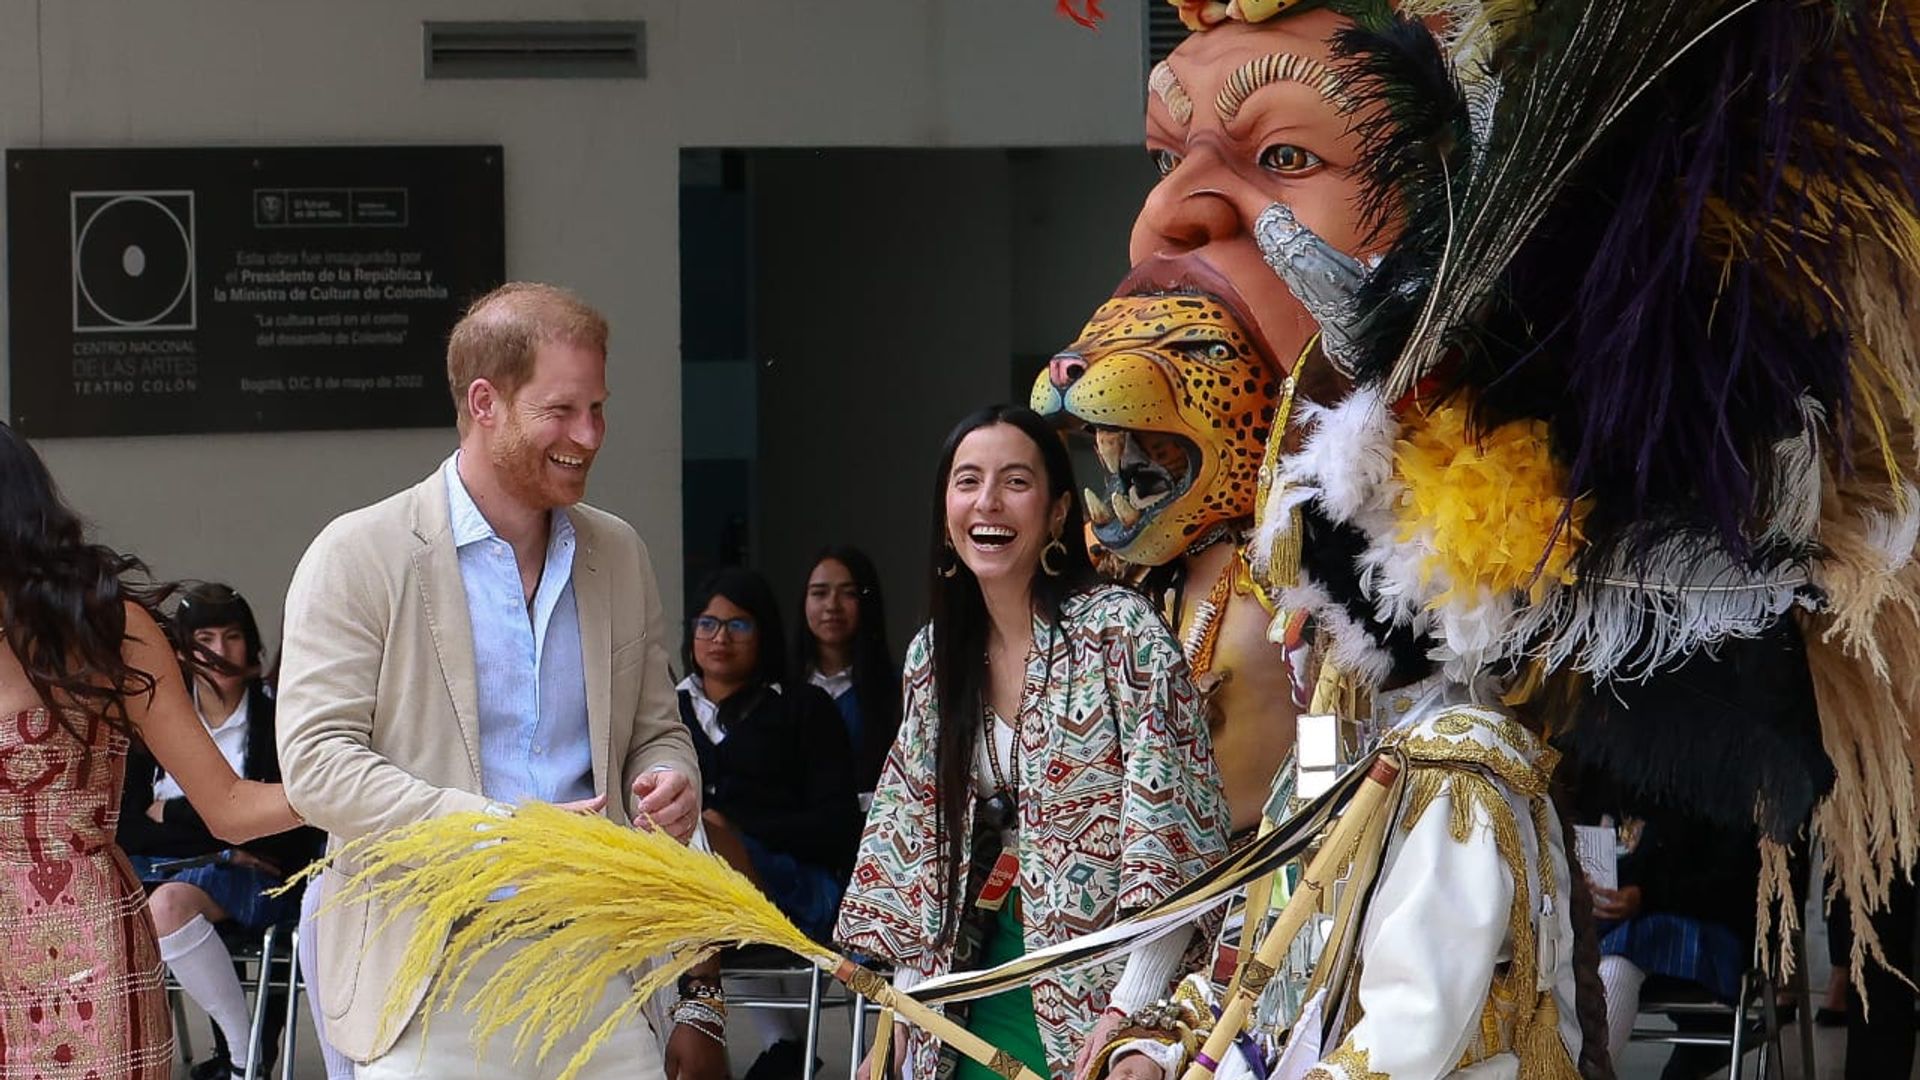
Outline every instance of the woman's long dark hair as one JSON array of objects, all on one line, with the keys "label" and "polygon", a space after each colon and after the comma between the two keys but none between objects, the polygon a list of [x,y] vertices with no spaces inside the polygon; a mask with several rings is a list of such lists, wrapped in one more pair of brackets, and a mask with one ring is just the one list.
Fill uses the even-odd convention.
[{"label": "woman's long dark hair", "polygon": [[994,405],[968,415],[955,426],[944,443],[934,479],[929,564],[929,587],[935,699],[939,712],[935,759],[938,805],[937,830],[945,839],[948,913],[942,924],[942,944],[954,942],[968,901],[965,890],[970,838],[960,834],[966,803],[972,794],[972,770],[983,719],[983,697],[989,617],[978,581],[949,545],[944,501],[954,458],[962,441],[975,430],[1001,423],[1017,428],[1039,448],[1050,506],[1065,494],[1068,506],[1060,537],[1066,553],[1043,554],[1042,562],[1059,572],[1049,575],[1037,565],[1029,586],[1035,612],[1050,623],[1057,622],[1064,600],[1099,583],[1085,548],[1083,514],[1074,495],[1070,456],[1059,434],[1035,412],[1022,406]]},{"label": "woman's long dark hair", "polygon": [[153,692],[156,675],[135,668],[126,661],[122,648],[128,639],[126,602],[139,603],[163,625],[158,606],[172,591],[170,586],[137,584],[123,580],[127,574],[147,575],[140,560],[87,540],[84,523],[63,501],[46,466],[29,444],[5,423],[0,423],[0,630],[40,699],[69,733],[84,742],[87,737],[74,722],[71,713],[93,714],[122,734],[135,738],[126,698]]},{"label": "woman's long dark hair", "polygon": [[[849,646],[853,689],[860,710],[865,746],[854,748],[861,758],[859,779],[864,786],[871,786],[897,734],[900,718],[900,674],[888,645],[884,603],[877,571],[871,559],[857,547],[837,545],[822,548],[809,563],[809,576],[823,561],[834,560],[846,567],[858,589],[856,626]],[[819,643],[803,620],[795,637],[792,670],[796,678],[819,666]],[[800,611],[805,611],[807,585],[803,584]]]},{"label": "woman's long dark hair", "polygon": [[[248,601],[228,584],[215,582],[181,582],[179,600],[173,611],[170,630],[176,652],[187,664],[207,672],[265,680],[265,674],[261,669],[264,645],[255,616]],[[244,664],[238,669],[194,641],[194,634],[203,629],[228,626],[239,628],[245,641],[247,653]]]},{"label": "woman's long dark hair", "polygon": [[[738,567],[723,567],[702,582],[686,612],[683,641],[683,662],[690,673],[701,674],[694,652],[694,622],[716,595],[747,611],[755,622],[757,657],[753,686],[767,686],[786,679],[786,648],[783,627],[773,590],[764,576],[755,571]],[[728,711],[722,708],[723,724]]]}]

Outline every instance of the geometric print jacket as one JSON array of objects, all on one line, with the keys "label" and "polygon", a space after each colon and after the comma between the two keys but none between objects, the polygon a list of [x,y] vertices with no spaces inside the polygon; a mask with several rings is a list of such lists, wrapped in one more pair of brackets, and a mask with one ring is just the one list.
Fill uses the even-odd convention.
[{"label": "geometric print jacket", "polygon": [[[1030,951],[1085,934],[1162,899],[1225,854],[1229,821],[1204,717],[1181,649],[1149,602],[1131,590],[1106,584],[1066,600],[1056,625],[1036,617],[1017,724],[1021,744],[1016,838],[1024,945]],[[940,721],[933,683],[931,627],[923,627],[910,646],[905,665],[902,727],[879,781],[835,935],[844,948],[934,977],[950,970],[953,949],[938,944],[946,903],[945,847],[937,833],[935,737]],[[1124,960],[1042,977],[1032,985],[1037,1025],[1055,1080],[1070,1079],[1075,1056],[1107,1002]],[[911,1078],[926,1080],[938,1074],[939,1046],[915,1028],[907,1034]],[[968,801],[963,835],[972,836],[972,799]]]}]

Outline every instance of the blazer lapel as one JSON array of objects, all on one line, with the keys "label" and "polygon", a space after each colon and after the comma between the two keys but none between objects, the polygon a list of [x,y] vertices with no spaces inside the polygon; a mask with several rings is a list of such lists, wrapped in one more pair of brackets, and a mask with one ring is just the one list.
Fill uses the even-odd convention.
[{"label": "blazer lapel", "polygon": [[595,791],[607,794],[610,812],[626,803],[626,793],[609,789],[611,730],[611,680],[612,634],[608,573],[599,564],[594,539],[581,515],[569,513],[577,535],[572,579],[579,624]]},{"label": "blazer lapel", "polygon": [[480,764],[476,657],[465,591],[450,527],[448,502],[443,475],[437,471],[416,489],[415,533],[424,543],[412,556],[428,626],[475,782],[475,790],[484,790],[484,778]]}]

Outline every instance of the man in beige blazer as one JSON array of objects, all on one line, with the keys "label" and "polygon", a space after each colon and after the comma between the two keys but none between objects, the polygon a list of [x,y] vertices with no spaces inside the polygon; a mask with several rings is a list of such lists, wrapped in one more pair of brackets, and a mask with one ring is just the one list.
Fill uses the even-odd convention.
[{"label": "man in beige blazer", "polygon": [[[689,838],[699,818],[697,763],[677,712],[657,584],[644,545],[625,521],[579,503],[604,431],[606,323],[596,312],[562,289],[516,283],[475,302],[450,336],[447,364],[460,427],[460,450],[419,485],[332,521],[300,560],[287,597],[278,738],[289,801],[335,843],[461,810],[511,814],[513,802],[536,798]],[[317,990],[328,1037],[356,1066],[356,1076],[539,1076],[565,1060],[599,1020],[570,1035],[544,1070],[512,1059],[510,1033],[475,1047],[470,1014],[457,1005],[423,1022],[424,985],[395,986],[399,960],[416,921],[371,901],[338,904],[319,918]],[[635,1019],[596,1055],[590,1074],[661,1077],[661,1047],[644,1019]],[[611,1012],[631,991],[625,979],[609,985],[602,1009]]]}]

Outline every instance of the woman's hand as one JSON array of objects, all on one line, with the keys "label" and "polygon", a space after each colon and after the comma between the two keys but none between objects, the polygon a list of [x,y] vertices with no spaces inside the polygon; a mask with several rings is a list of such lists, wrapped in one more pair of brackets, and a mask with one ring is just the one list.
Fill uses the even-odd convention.
[{"label": "woman's hand", "polygon": [[1622,920],[1636,917],[1642,910],[1642,891],[1639,885],[1627,885],[1617,889],[1593,888],[1594,912],[1600,918],[1611,920]]},{"label": "woman's hand", "polygon": [[1091,1066],[1094,1058],[1114,1037],[1125,1022],[1126,1017],[1120,1010],[1110,1007],[1103,1011],[1081,1048],[1076,1058],[1074,1072],[1077,1080],[1095,1080],[1091,1073]]},{"label": "woman's hand", "polygon": [[146,810],[146,816],[155,823],[164,823],[165,801],[156,798]]}]

